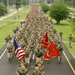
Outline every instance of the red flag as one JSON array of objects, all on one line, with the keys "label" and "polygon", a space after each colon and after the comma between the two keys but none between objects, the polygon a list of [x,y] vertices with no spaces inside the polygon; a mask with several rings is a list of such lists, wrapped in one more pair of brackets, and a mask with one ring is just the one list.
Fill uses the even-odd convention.
[{"label": "red flag", "polygon": [[50,51],[48,50],[44,56],[44,60],[50,60]]},{"label": "red flag", "polygon": [[50,42],[52,43],[48,46],[48,49],[45,55],[44,56],[45,61],[47,58],[49,60],[51,57],[60,56],[60,54],[55,45],[54,46],[54,42]]},{"label": "red flag", "polygon": [[60,54],[55,45],[54,42],[50,42],[52,43],[48,46],[48,50],[50,51],[50,57],[56,56],[60,56]]},{"label": "red flag", "polygon": [[48,32],[46,32],[42,40],[41,41],[42,46],[46,49],[48,45]]},{"label": "red flag", "polygon": [[48,43],[46,42],[44,38],[41,40],[41,42],[42,46],[46,49],[48,47]]},{"label": "red flag", "polygon": [[44,36],[46,42],[48,42],[48,33],[47,30]]}]

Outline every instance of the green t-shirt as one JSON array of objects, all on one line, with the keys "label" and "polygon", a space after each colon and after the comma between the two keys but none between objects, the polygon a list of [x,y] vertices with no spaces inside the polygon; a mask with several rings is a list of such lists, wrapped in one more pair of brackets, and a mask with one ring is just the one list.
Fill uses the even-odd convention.
[{"label": "green t-shirt", "polygon": [[36,51],[35,54],[37,57],[41,57],[43,55],[41,51]]},{"label": "green t-shirt", "polygon": [[11,47],[7,47],[8,52],[11,53],[12,52],[12,48]]},{"label": "green t-shirt", "polygon": [[37,71],[33,71],[32,75],[42,75],[40,71],[36,72]]},{"label": "green t-shirt", "polygon": [[39,69],[40,72],[44,71],[44,69],[45,68],[41,67]]},{"label": "green t-shirt", "polygon": [[28,72],[29,71],[18,69],[18,71],[19,75],[26,75]]},{"label": "green t-shirt", "polygon": [[30,51],[26,51],[28,52],[24,52],[26,53],[26,57],[29,57]]}]

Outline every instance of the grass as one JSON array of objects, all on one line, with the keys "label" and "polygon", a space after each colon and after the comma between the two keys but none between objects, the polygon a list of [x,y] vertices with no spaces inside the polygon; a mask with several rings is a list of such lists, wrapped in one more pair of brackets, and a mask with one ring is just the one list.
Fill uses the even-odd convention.
[{"label": "grass", "polygon": [[[71,32],[72,34],[71,26],[70,22],[69,24],[66,24],[67,20],[63,21],[59,24],[61,25],[57,25],[55,24],[54,26],[58,33],[58,35],[61,30],[63,33],[63,41],[69,42],[69,36]],[[75,53],[75,44],[72,44],[72,48],[69,47],[69,44],[64,42],[66,46],[72,55],[74,55]],[[62,24],[63,23],[65,24]],[[74,43],[75,43],[75,42],[74,41]]]},{"label": "grass", "polygon": [[[70,33],[72,33],[71,25],[73,25],[68,21],[70,20],[64,20],[60,22],[60,25],[57,25],[55,20],[53,19],[52,19],[54,27],[57,31],[58,35],[61,30],[63,33],[63,41],[69,42],[67,41],[69,41],[68,37],[69,38]],[[75,44],[72,44],[72,48],[69,47],[68,43],[66,43],[64,42],[66,46],[72,55],[75,56]],[[51,18],[52,17],[49,17],[48,13],[44,15],[47,17],[48,17],[49,21]],[[75,43],[75,42],[74,41],[74,43]]]},{"label": "grass", "polygon": [[69,24],[65,21],[61,21],[60,25],[53,24],[55,25],[53,26],[57,29],[58,35],[61,30],[63,33],[63,39],[64,41],[68,41],[68,36],[69,38],[70,33],[72,33],[71,28],[71,24],[69,22]]},{"label": "grass", "polygon": [[72,44],[72,48],[70,48],[68,43],[65,43],[65,44],[69,51],[72,55],[75,59],[75,44]]},{"label": "grass", "polygon": [[[21,9],[21,11],[14,15],[9,18],[5,19],[6,20],[14,20],[14,16],[16,19],[17,20],[21,20],[26,18],[26,14],[30,11],[30,7],[24,7],[22,11]],[[21,17],[18,17],[19,16]]]},{"label": "grass", "polygon": [[6,14],[2,16],[0,16],[0,18],[1,18],[10,14],[14,12],[15,10],[16,12],[16,8],[12,6],[9,7],[9,12]]},{"label": "grass", "polygon": [[[4,45],[6,36],[11,35],[13,34],[13,30],[18,26],[20,26],[20,22],[15,21],[14,23],[13,21],[11,22],[8,20],[13,20],[13,16],[11,17],[10,17],[6,19],[2,22],[0,22],[0,48]],[[25,19],[26,19],[26,15],[30,10],[32,8],[29,7],[25,8],[27,7],[24,8],[19,12],[14,15],[15,17],[16,15],[16,20],[22,19],[20,20]],[[20,18],[18,18],[18,13],[20,16]]]}]

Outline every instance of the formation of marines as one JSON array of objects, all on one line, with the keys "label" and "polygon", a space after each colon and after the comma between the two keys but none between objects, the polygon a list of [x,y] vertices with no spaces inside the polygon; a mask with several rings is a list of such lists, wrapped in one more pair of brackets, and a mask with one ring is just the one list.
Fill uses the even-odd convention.
[{"label": "formation of marines", "polygon": [[[48,43],[51,43],[49,42],[54,41],[55,45],[59,51],[60,53],[60,57],[58,59],[59,64],[61,63],[62,53],[62,51],[63,49],[61,44],[62,36],[61,39],[60,41],[57,36],[57,32],[53,25],[51,20],[49,21],[47,17],[46,18],[41,10],[40,9],[38,13],[38,9],[39,5],[34,4],[34,5],[29,13],[27,18],[26,21],[21,22],[21,26],[16,28],[16,29],[13,30],[14,34],[14,36],[19,44],[25,52],[26,56],[25,58],[17,62],[19,62],[19,67],[16,73],[18,75],[29,75],[29,71],[27,70],[29,70],[29,66],[33,59],[34,61],[35,59],[34,69],[32,73],[32,75],[44,75],[44,71],[43,58],[43,51],[44,49],[43,50],[41,43],[40,45],[40,41],[43,37],[45,32],[48,31],[49,33],[49,39]],[[15,54],[14,52],[15,50],[13,43],[13,40],[10,36],[10,34],[7,38],[6,36],[6,40],[5,38],[7,44],[8,58],[9,61],[12,61]],[[63,33],[60,35],[61,37]]]}]

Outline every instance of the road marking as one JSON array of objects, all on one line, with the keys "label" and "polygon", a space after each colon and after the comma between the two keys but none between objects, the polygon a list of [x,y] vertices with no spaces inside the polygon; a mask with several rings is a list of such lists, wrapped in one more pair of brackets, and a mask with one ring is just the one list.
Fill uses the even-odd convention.
[{"label": "road marking", "polygon": [[1,53],[0,60],[2,58],[5,53],[7,49],[6,48],[2,54]]},{"label": "road marking", "polygon": [[68,63],[74,74],[75,74],[75,71],[68,58],[65,52],[63,50],[63,53]]}]

